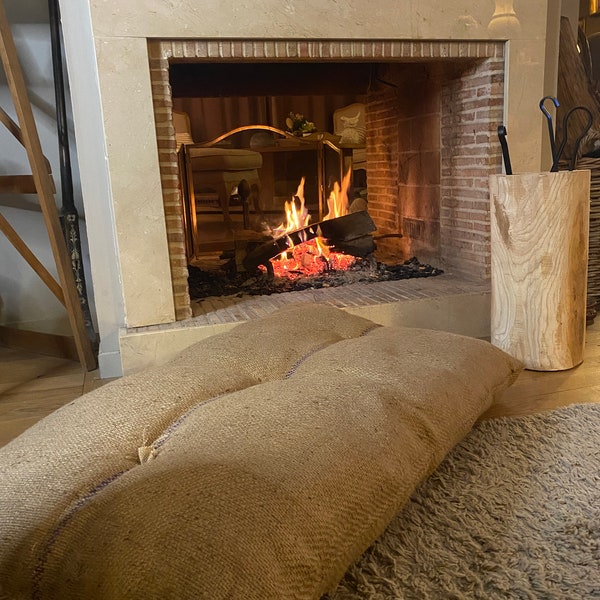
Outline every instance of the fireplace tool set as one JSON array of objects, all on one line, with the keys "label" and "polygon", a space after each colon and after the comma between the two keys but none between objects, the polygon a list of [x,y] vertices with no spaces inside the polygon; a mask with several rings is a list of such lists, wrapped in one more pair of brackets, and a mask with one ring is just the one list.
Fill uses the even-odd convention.
[{"label": "fireplace tool set", "polygon": [[[570,122],[575,112],[580,111],[584,112],[587,117],[586,121],[575,140],[573,150],[568,165],[568,170],[572,172],[575,168],[580,149],[581,144],[587,135],[593,123],[593,117],[591,111],[587,108],[583,106],[576,106],[569,110],[565,115],[562,122],[562,134],[563,138],[558,146],[555,137],[552,115],[548,111],[545,106],[545,102],[549,100],[558,108],[560,105],[558,100],[552,96],[544,96],[539,103],[539,107],[547,121],[548,133],[550,142],[552,161],[550,172],[558,172],[559,164],[568,142]],[[503,162],[506,175],[513,175],[506,135],[507,137],[507,129],[503,124],[498,127],[498,136],[502,150]]]}]

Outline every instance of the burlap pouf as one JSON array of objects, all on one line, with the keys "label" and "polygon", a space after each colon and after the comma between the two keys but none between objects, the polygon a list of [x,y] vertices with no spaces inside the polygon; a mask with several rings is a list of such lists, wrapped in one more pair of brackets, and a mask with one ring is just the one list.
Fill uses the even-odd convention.
[{"label": "burlap pouf", "polygon": [[0,451],[0,589],[11,598],[80,599],[314,599],[335,586],[347,567],[370,545],[424,477],[431,472],[521,369],[520,364],[486,342],[441,332],[380,326],[332,308],[308,305],[288,309],[202,342],[169,365],[107,385],[59,410]]}]

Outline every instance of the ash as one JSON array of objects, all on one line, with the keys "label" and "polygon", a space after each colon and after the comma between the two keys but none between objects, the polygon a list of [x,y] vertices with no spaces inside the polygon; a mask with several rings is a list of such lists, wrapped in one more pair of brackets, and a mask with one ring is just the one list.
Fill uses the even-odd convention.
[{"label": "ash", "polygon": [[415,256],[402,264],[391,266],[370,258],[357,258],[355,264],[347,270],[329,270],[316,275],[302,276],[292,279],[285,277],[270,277],[266,274],[250,276],[246,273],[236,273],[223,268],[218,270],[208,271],[195,266],[189,266],[189,276],[188,280],[191,299],[196,300],[209,297],[222,296],[265,295],[340,286],[355,283],[371,283],[441,275],[443,271],[430,265],[420,263]]}]

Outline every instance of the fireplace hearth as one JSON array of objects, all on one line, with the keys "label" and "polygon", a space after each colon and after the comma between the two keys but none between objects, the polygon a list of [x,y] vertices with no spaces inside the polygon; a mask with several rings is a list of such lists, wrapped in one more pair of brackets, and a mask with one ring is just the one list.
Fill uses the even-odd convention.
[{"label": "fireplace hearth", "polygon": [[357,258],[351,267],[342,270],[333,268],[326,269],[319,273],[306,275],[299,273],[295,276],[274,277],[260,271],[254,274],[242,273],[236,271],[233,259],[216,268],[193,266],[189,267],[189,286],[192,302],[206,298],[226,296],[247,296],[268,295],[309,290],[317,290],[349,285],[359,283],[364,284],[388,281],[397,281],[409,279],[431,277],[443,274],[442,270],[430,265],[421,263],[415,256],[401,264],[391,265],[378,261],[371,255],[369,258]]},{"label": "fireplace hearth", "polygon": [[[335,58],[343,67],[342,90],[348,92],[352,68],[356,68],[356,100],[364,101],[366,133],[366,197],[369,212],[382,239],[378,244],[380,251],[395,258],[392,264],[401,264],[413,257],[442,270],[489,282],[489,238],[488,175],[501,169],[501,157],[495,141],[497,126],[502,120],[504,74],[503,44],[471,42],[463,46],[463,55],[444,56],[444,44],[413,42],[386,46],[386,60],[374,60],[374,55],[381,51],[381,45],[374,41],[360,44],[360,55]],[[198,96],[215,93],[214,76],[224,82],[227,98],[240,98],[250,89],[253,93],[282,94],[282,83],[278,80],[270,90],[267,75],[253,84],[249,74],[256,65],[256,73],[285,72],[292,81],[302,80],[306,93],[331,93],[336,87],[332,57],[344,46],[342,42],[285,44],[285,57],[276,45],[271,56],[264,56],[265,47],[231,44],[227,60],[216,59],[209,43],[190,43],[175,41],[153,41],[149,44],[158,143],[164,166],[161,172],[166,213],[171,214],[181,203],[181,196],[174,194],[172,179],[178,167],[171,111],[188,109],[194,100],[179,94],[192,94],[191,81]],[[182,261],[189,263],[189,254],[183,244],[170,243],[174,293],[181,319],[189,316],[191,291],[188,287],[188,268],[182,268]],[[184,241],[185,237],[174,214],[166,223],[173,228],[172,239]],[[316,73],[330,73],[312,86],[305,76],[312,62]],[[246,82],[236,93],[235,81]],[[236,78],[228,75],[235,66]],[[295,78],[294,73],[304,73],[304,77]],[[211,78],[201,76],[206,69]]]},{"label": "fireplace hearth", "polygon": [[313,289],[320,289],[360,283],[368,283],[434,276],[444,272],[440,269],[421,263],[414,257],[399,264],[387,264],[376,259],[377,240],[393,237],[400,238],[401,234],[374,235],[377,229],[367,210],[367,202],[358,198],[350,205],[348,201],[351,173],[349,169],[340,186],[336,183],[328,200],[329,212],[322,221],[311,222],[311,214],[306,210],[304,194],[305,181],[303,177],[294,197],[286,202],[287,221],[260,239],[243,231],[233,238],[233,248],[220,254],[212,255],[196,255],[188,268],[189,275],[188,282],[191,301],[216,296],[267,295]]}]

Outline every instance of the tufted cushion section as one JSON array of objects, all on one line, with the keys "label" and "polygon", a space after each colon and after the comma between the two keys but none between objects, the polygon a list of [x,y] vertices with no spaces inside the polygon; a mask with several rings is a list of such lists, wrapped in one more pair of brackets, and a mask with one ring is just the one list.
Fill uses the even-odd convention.
[{"label": "tufted cushion section", "polygon": [[106,385],[53,414],[0,451],[0,589],[12,598],[101,598],[105,600],[148,598],[270,600],[315,598],[334,587],[346,569],[374,541],[421,480],[426,477],[521,370],[520,363],[486,342],[442,332],[380,326],[338,310],[311,304],[278,312],[191,347],[170,365]]},{"label": "tufted cushion section", "polygon": [[233,171],[257,169],[262,167],[262,156],[259,152],[255,152],[250,150],[236,149],[212,148],[201,148],[191,147],[186,150],[190,157],[193,171]]}]

